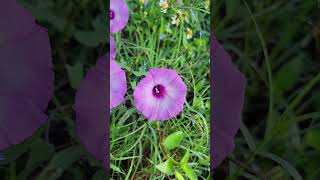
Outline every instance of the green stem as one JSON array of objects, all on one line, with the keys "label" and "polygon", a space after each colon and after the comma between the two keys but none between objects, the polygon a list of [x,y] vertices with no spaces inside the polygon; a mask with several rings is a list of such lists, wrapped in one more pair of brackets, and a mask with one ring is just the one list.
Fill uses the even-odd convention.
[{"label": "green stem", "polygon": [[14,161],[10,163],[9,172],[10,175],[8,176],[10,176],[10,180],[16,180],[16,165]]}]

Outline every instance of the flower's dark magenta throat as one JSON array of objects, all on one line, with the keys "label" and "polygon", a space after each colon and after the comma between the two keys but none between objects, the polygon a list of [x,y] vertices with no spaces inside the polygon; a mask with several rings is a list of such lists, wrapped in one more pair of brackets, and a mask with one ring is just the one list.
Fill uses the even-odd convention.
[{"label": "flower's dark magenta throat", "polygon": [[159,84],[155,86],[154,85],[152,92],[153,90],[153,96],[157,98],[161,98],[165,96],[166,92],[165,87],[163,85]]},{"label": "flower's dark magenta throat", "polygon": [[114,11],[110,9],[110,18],[112,21],[115,17],[115,12]]}]

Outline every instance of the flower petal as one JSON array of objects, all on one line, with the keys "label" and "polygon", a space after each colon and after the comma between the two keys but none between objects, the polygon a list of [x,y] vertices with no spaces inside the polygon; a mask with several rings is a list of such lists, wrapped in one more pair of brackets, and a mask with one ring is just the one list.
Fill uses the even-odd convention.
[{"label": "flower petal", "polygon": [[14,41],[17,36],[20,37],[25,37],[28,33],[32,32],[38,27],[36,24],[34,19],[29,12],[28,12],[14,0],[4,0],[1,2],[0,11],[0,22],[4,25],[1,27],[0,38],[0,46],[3,46],[3,44],[9,41]]},{"label": "flower petal", "polygon": [[43,124],[47,117],[43,112],[46,111],[48,104],[54,93],[54,75],[52,69],[51,49],[48,34],[46,30],[36,24],[34,18],[23,8],[14,1],[8,0],[4,0],[3,4],[0,8],[0,21],[5,24],[0,33],[0,57],[1,61],[0,72],[0,83],[1,81],[0,96],[0,149],[6,148],[12,145],[17,144],[29,137],[38,128]]},{"label": "flower petal", "polygon": [[[81,143],[85,146],[87,150],[99,160],[101,161],[104,167],[107,167],[107,160],[106,158],[109,152],[107,152],[107,141],[106,134],[108,130],[108,125],[107,120],[111,108],[119,104],[124,100],[124,96],[126,92],[126,78],[124,72],[115,61],[110,61],[110,71],[108,70],[107,63],[107,55],[99,58],[95,67],[89,71],[81,83],[75,99],[75,107],[77,123],[77,131],[79,135]],[[110,81],[111,85],[110,94],[108,94],[108,76],[110,72]],[[109,97],[110,99],[110,109],[107,108]]]},{"label": "flower petal", "polygon": [[[134,91],[134,103],[139,112],[140,112],[146,117],[150,120],[167,120],[179,114],[183,110],[183,106],[186,99],[187,88],[181,78],[176,71],[164,68],[153,68],[148,72],[147,76],[140,81]],[[153,88],[160,83],[164,87],[165,91],[165,95],[163,97],[159,98],[154,97],[153,92]]]},{"label": "flower petal", "polygon": [[113,60],[116,56],[116,47],[114,38],[111,36],[110,37],[110,56]]},{"label": "flower petal", "polygon": [[127,90],[126,77],[125,73],[118,64],[114,61],[110,61],[110,107],[111,109],[117,106],[123,102],[125,98],[124,99],[126,91]]},{"label": "flower petal", "polygon": [[54,82],[54,75],[52,69],[50,44],[47,32],[42,28],[38,27],[38,29],[22,38],[16,39],[16,41],[10,41],[0,48],[0,57],[1,61],[0,72],[0,81],[1,83],[0,94],[12,94],[29,97],[43,110],[47,109],[47,105],[53,95],[54,87],[53,80]]},{"label": "flower petal", "polygon": [[[87,73],[86,77],[82,81],[79,88],[75,98],[75,102],[76,120],[77,132],[79,136],[81,142],[90,153],[96,157],[100,161],[104,162],[106,158],[106,151],[105,149],[107,145],[106,132],[107,134],[107,121],[108,111],[107,106],[108,100],[108,96],[107,89],[108,91],[107,73],[102,71],[98,67],[95,67]],[[97,66],[101,64],[97,62]]]},{"label": "flower petal", "polygon": [[217,41],[212,32],[211,37],[211,57],[213,60],[213,67],[214,67],[212,75],[213,89],[213,122],[211,122],[212,130],[212,134],[211,143],[213,146],[213,150],[214,156],[212,157],[213,161],[213,167],[217,167],[223,160],[227,156],[233,151],[234,147],[233,137],[235,136],[240,126],[241,114],[243,106],[244,99],[245,85],[245,78],[233,64],[230,57],[227,53]]},{"label": "flower petal", "polygon": [[35,130],[39,128],[46,121],[47,117],[31,100],[22,97],[10,96],[0,96],[0,149],[4,149],[9,147],[9,146],[17,144],[25,140],[26,138],[31,136]]},{"label": "flower petal", "polygon": [[110,3],[110,12],[114,12],[114,19],[110,19],[110,29],[111,33],[119,32],[120,31],[125,27],[128,22],[129,18],[129,10],[127,5],[124,0],[111,0]]}]

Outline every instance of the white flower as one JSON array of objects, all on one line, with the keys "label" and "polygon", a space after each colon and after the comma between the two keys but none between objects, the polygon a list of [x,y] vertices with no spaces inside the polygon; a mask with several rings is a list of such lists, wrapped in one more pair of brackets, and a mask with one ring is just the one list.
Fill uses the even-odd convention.
[{"label": "white flower", "polygon": [[166,13],[169,6],[167,1],[165,0],[160,0],[159,5],[161,7],[161,11],[164,13]]},{"label": "white flower", "polygon": [[190,28],[187,28],[187,38],[188,40],[192,38],[193,32]]},{"label": "white flower", "polygon": [[178,16],[176,15],[172,17],[171,16],[172,22],[172,24],[178,26],[180,22],[180,20]]}]

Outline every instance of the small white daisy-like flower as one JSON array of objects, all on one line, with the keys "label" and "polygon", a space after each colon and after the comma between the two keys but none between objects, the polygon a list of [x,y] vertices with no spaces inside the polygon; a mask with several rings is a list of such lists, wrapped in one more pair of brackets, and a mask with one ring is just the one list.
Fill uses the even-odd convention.
[{"label": "small white daisy-like flower", "polygon": [[178,26],[181,20],[180,19],[176,14],[175,16],[171,17],[172,21],[172,24]]},{"label": "small white daisy-like flower", "polygon": [[159,5],[161,7],[161,11],[164,13],[166,13],[169,6],[167,1],[165,0],[160,0]]},{"label": "small white daisy-like flower", "polygon": [[192,38],[193,33],[192,29],[188,28],[187,29],[187,38],[188,40]]}]

